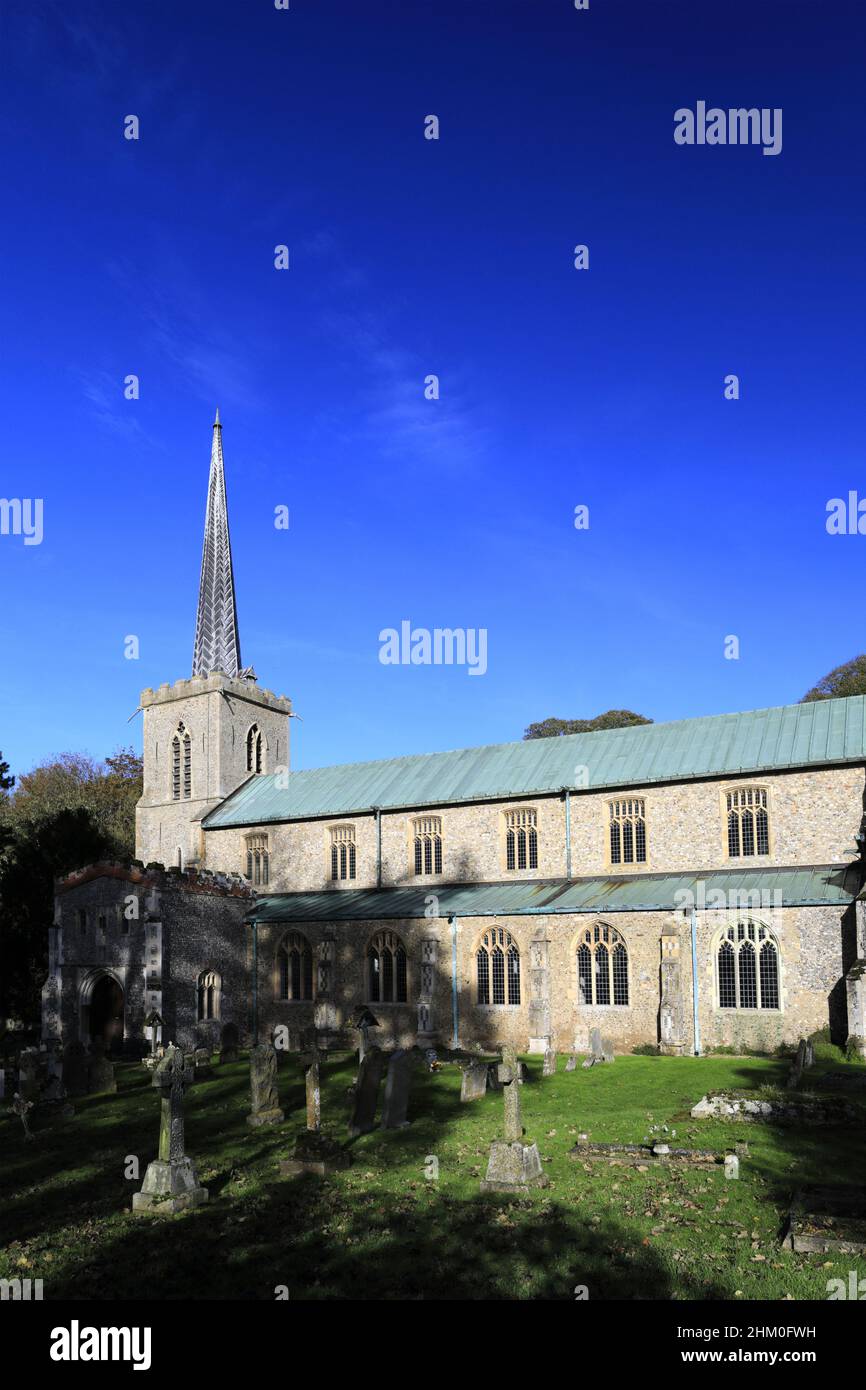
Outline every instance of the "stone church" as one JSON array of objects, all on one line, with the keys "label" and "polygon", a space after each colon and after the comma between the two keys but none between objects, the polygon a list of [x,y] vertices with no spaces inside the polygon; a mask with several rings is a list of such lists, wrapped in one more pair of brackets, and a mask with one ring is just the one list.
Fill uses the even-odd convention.
[{"label": "stone church", "polygon": [[866,698],[856,697],[569,736],[290,771],[290,699],[264,688],[241,660],[219,416],[214,424],[192,676],[142,692],[144,785],[137,812],[137,860],[89,865],[58,882],[43,1003],[44,1039],[106,1042],[134,1053],[153,1035],[187,1046],[218,1044],[224,1031],[247,1043],[283,1025],[292,1046],[314,1025],[324,1046],[356,1045],[353,1016],[365,1004],[377,1019],[376,1042],[385,1045],[585,1049],[596,1026],[622,1051],[646,1045],[674,1055],[727,1047],[772,1050],[822,1028],[863,1051],[866,956],[862,858],[866,772]]}]

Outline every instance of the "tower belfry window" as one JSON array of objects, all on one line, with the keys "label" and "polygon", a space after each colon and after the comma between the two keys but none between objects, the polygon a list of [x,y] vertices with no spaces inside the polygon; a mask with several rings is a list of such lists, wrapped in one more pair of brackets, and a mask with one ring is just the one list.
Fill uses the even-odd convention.
[{"label": "tower belfry window", "polygon": [[171,792],[173,800],[191,799],[191,738],[189,732],[181,721],[172,740],[171,773]]},{"label": "tower belfry window", "polygon": [[263,772],[263,735],[257,724],[253,724],[250,728],[247,737],[247,771],[258,773]]}]

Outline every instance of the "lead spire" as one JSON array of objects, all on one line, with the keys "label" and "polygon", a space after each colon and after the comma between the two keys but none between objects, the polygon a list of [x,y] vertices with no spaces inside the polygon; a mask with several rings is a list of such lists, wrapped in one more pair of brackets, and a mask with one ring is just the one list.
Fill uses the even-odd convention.
[{"label": "lead spire", "polygon": [[233,678],[242,671],[227,509],[220,420],[217,408],[214,425],[207,499],[192,675],[206,675],[216,669]]}]

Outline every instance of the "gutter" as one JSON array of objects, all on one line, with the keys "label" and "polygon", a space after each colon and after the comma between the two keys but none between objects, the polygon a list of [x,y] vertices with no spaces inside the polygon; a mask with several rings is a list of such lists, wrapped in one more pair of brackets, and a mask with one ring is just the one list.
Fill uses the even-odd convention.
[{"label": "gutter", "polygon": [[376,832],[376,888],[381,890],[382,884],[382,841],[381,808],[373,806],[372,811],[375,818]]},{"label": "gutter", "polygon": [[565,802],[565,840],[566,862],[566,878],[571,880],[572,874],[571,829],[571,807],[570,798],[571,794],[570,789],[564,787],[562,790],[564,794]]},{"label": "gutter", "polygon": [[259,1040],[258,1033],[258,945],[257,937],[258,929],[258,920],[253,920],[251,924],[252,930],[252,1023],[253,1045],[257,1045]]}]

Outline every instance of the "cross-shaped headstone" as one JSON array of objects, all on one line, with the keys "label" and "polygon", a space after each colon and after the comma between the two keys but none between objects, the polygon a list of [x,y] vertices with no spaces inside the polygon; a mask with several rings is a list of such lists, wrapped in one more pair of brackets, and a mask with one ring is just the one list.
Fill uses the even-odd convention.
[{"label": "cross-shaped headstone", "polygon": [[502,1048],[502,1061],[498,1070],[498,1077],[503,1087],[505,1135],[506,1141],[511,1142],[522,1139],[523,1133],[519,1084],[519,1066],[515,1048],[509,1044]]},{"label": "cross-shaped headstone", "polygon": [[306,1123],[308,1131],[316,1132],[320,1130],[321,1115],[320,1102],[320,1064],[324,1055],[319,1049],[317,1036],[314,1032],[311,1045],[301,1056],[306,1069],[305,1077],[306,1087]]},{"label": "cross-shaped headstone", "polygon": [[154,1072],[153,1085],[161,1090],[160,1128],[158,1158],[163,1161],[178,1162],[183,1159],[185,1150],[183,1102],[185,1088],[193,1081],[193,1069],[187,1065],[183,1052],[170,1043]]}]

